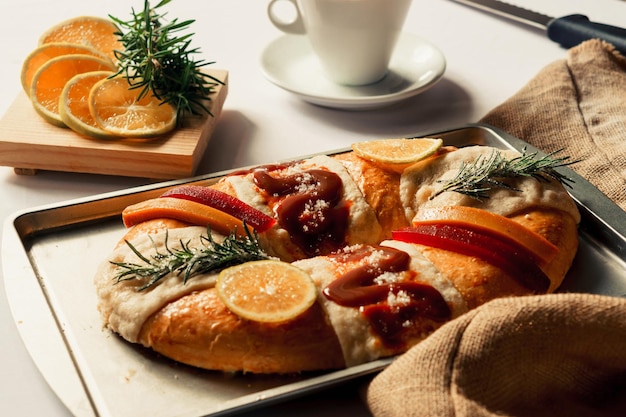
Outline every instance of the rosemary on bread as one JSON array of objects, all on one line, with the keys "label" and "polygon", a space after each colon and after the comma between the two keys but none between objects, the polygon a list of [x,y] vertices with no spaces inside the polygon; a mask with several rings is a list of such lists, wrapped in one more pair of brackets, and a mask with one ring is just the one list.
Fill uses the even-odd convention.
[{"label": "rosemary on bread", "polygon": [[115,51],[119,69],[115,75],[121,75],[127,79],[131,89],[140,89],[140,98],[150,93],[160,100],[177,108],[177,123],[182,125],[183,113],[194,114],[211,113],[206,104],[217,85],[224,82],[202,71],[203,67],[215,63],[202,60],[194,60],[193,55],[200,53],[199,49],[191,46],[192,33],[182,34],[195,20],[179,21],[175,19],[165,22],[166,13],[160,14],[155,11],[172,0],[162,0],[152,8],[149,1],[145,0],[143,10],[138,12],[133,9],[131,19],[125,20],[110,16],[120,30],[117,34],[125,49]]},{"label": "rosemary on bread", "polygon": [[539,181],[555,180],[569,187],[575,181],[555,170],[558,168],[570,165],[576,162],[568,162],[569,157],[554,157],[560,150],[540,157],[537,152],[528,153],[524,147],[520,156],[507,160],[500,151],[495,150],[487,157],[480,156],[470,163],[463,163],[455,177],[449,180],[439,180],[443,184],[442,188],[432,195],[431,199],[446,191],[451,191],[460,193],[479,200],[483,200],[489,197],[489,192],[494,188],[502,188],[514,191],[520,191],[504,182],[507,178],[524,177],[532,177]]},{"label": "rosemary on bread", "polygon": [[124,241],[142,263],[128,262],[110,262],[119,268],[119,272],[115,275],[116,282],[139,279],[146,282],[138,288],[139,292],[155,285],[165,277],[173,273],[179,276],[182,274],[184,284],[190,278],[196,275],[220,271],[228,267],[251,261],[272,259],[261,248],[256,231],[253,235],[244,224],[247,236],[239,238],[233,232],[220,243],[213,239],[210,229],[207,227],[207,235],[199,236],[203,246],[194,248],[187,242],[180,241],[180,248],[170,248],[168,244],[168,234],[166,229],[165,238],[165,252],[160,252],[149,235],[156,252],[148,257],[140,252],[128,241]]}]

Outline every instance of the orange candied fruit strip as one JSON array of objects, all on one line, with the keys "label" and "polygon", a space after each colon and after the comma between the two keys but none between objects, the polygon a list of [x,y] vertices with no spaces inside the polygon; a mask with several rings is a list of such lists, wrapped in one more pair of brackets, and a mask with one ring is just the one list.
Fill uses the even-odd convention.
[{"label": "orange candied fruit strip", "polygon": [[208,226],[213,230],[221,234],[226,235],[233,233],[241,237],[246,236],[246,232],[242,221],[224,212],[197,202],[182,199],[168,198],[155,198],[132,205],[123,210],[122,215],[122,219],[125,226],[129,227],[149,220],[161,218],[170,218],[194,225],[204,226]]},{"label": "orange candied fruit strip", "polygon": [[462,223],[470,224],[475,227],[479,227],[495,234],[503,235],[514,241],[535,255],[541,265],[545,265],[551,261],[558,253],[559,249],[545,238],[524,226],[506,217],[484,210],[472,207],[462,206],[447,206],[445,207],[421,209],[413,220],[413,224],[424,224],[430,222],[444,222],[449,224]]}]

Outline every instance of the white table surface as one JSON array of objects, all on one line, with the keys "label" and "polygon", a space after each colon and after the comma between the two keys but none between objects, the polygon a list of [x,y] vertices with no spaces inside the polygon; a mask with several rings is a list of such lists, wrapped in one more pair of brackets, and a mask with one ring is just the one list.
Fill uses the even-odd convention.
[{"label": "white table surface", "polygon": [[[425,93],[386,109],[363,112],[333,110],[308,104],[264,79],[259,66],[259,57],[264,47],[281,34],[266,18],[266,0],[176,0],[166,8],[171,17],[194,18],[195,45],[201,48],[205,59],[217,62],[212,67],[230,71],[230,87],[224,110],[197,174],[282,159],[345,147],[355,141],[377,138],[411,136],[451,128],[477,121],[492,108],[513,94],[550,62],[564,58],[567,52],[546,38],[541,31],[486,14],[447,0],[414,0],[404,30],[430,40],[443,52],[447,61],[446,73],[441,81]],[[130,7],[141,9],[143,1],[20,0],[16,1],[2,0],[0,80],[0,115],[4,113],[20,91],[19,76],[22,60],[34,47],[41,32],[61,20],[80,15],[112,15],[124,18],[130,15]],[[70,414],[41,376],[22,343],[8,305],[3,282],[0,278],[0,416],[66,416]],[[17,176],[11,167],[0,167],[0,220],[20,210],[149,183],[146,179],[46,172],[33,176]],[[354,386],[343,386],[330,393],[324,392],[284,404],[271,406],[253,414],[301,416],[369,416]],[[597,21],[626,27],[626,3],[618,0],[510,0],[515,3],[554,16],[582,13]],[[3,274],[11,273],[11,264],[2,266]]]}]

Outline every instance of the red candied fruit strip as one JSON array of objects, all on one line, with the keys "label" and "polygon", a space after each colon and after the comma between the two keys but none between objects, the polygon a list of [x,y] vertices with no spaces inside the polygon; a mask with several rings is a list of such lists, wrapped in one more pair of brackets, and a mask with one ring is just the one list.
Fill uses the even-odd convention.
[{"label": "red candied fruit strip", "polygon": [[209,187],[194,185],[185,185],[173,188],[164,193],[159,197],[166,198],[176,198],[188,200],[203,204],[222,211],[231,215],[251,226],[256,230],[260,232],[268,231],[276,222],[275,219],[239,199],[221,191]]},{"label": "red candied fruit strip", "polygon": [[511,240],[496,237],[492,235],[450,224],[432,224],[419,225],[391,232],[393,239],[410,243],[415,243],[438,248],[470,256],[475,256],[506,271],[515,278],[525,287],[537,294],[546,292],[550,285],[550,280],[538,266],[535,257],[525,249]]}]

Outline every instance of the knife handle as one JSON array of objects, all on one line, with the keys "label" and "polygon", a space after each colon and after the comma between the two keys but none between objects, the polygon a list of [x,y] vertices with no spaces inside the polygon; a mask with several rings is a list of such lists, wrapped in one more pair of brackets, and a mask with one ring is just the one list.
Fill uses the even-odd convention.
[{"label": "knife handle", "polygon": [[558,43],[565,48],[569,48],[577,45],[587,40],[597,38],[604,40],[610,43],[623,54],[626,55],[626,29],[590,21],[585,15],[576,14],[554,19],[547,26],[547,34],[550,39]]}]

